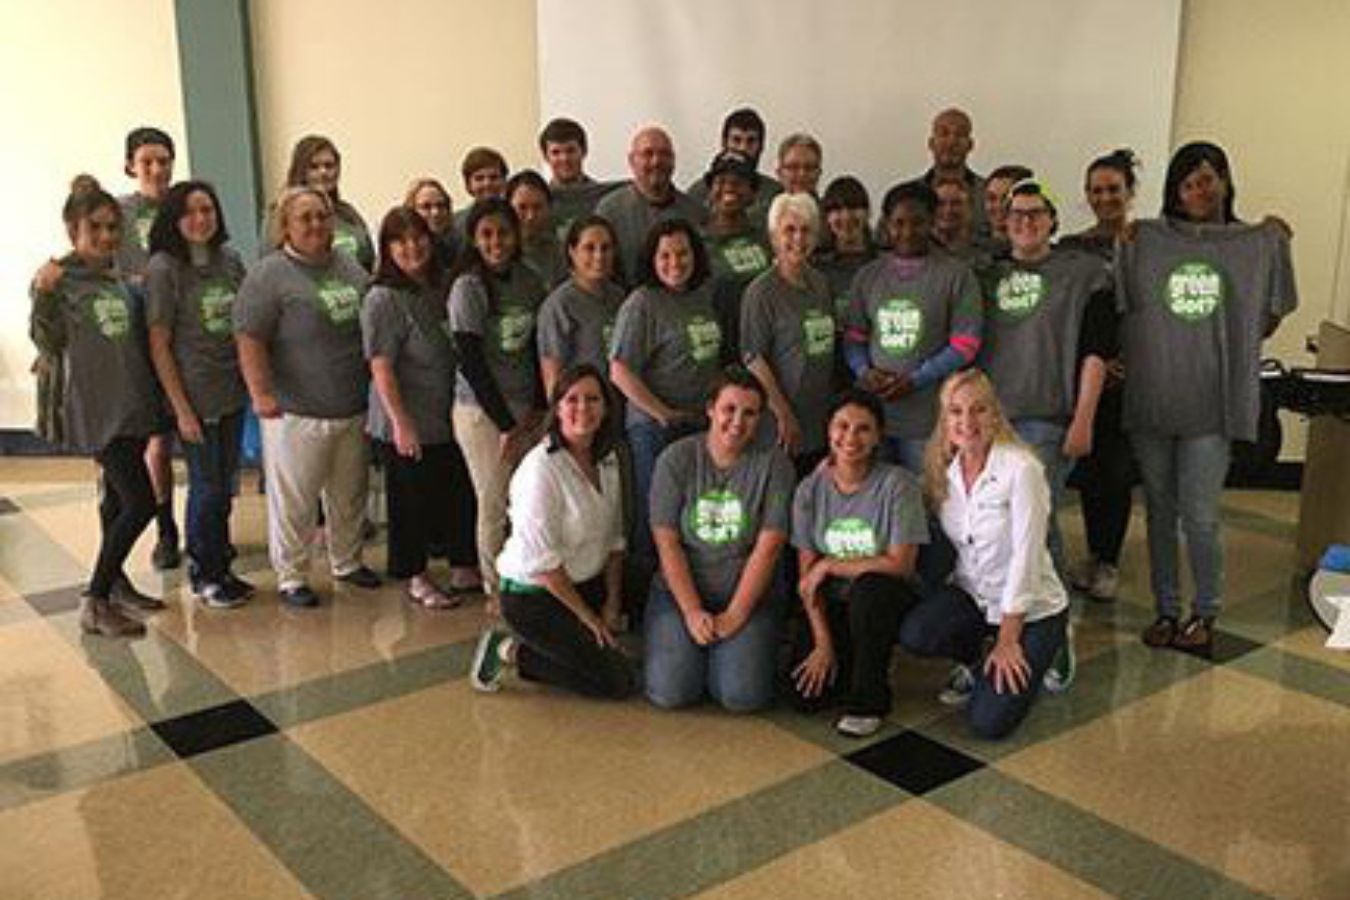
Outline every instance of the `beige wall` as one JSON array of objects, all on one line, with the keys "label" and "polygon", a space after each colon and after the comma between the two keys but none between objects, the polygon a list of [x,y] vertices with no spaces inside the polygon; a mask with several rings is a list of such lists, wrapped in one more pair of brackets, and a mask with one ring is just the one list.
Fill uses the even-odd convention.
[{"label": "beige wall", "polygon": [[[1346,322],[1350,312],[1350,261],[1345,260],[1343,221],[1347,206],[1347,169],[1350,165],[1350,2],[1336,0],[1186,0],[1173,137],[1175,146],[1192,139],[1211,139],[1225,147],[1234,167],[1239,215],[1253,219],[1272,211],[1286,219],[1295,231],[1293,246],[1301,303],[1268,344],[1267,353],[1294,364],[1311,364],[1313,359],[1304,352],[1304,341],[1326,317]],[[1286,455],[1302,453],[1303,424],[1286,416]],[[1339,301],[1332,295],[1340,266]],[[1164,164],[1159,162],[1155,176],[1160,183]]]},{"label": "beige wall", "polygon": [[452,194],[457,207],[466,203],[458,166],[465,151],[476,144],[492,145],[504,153],[513,169],[540,165],[534,141],[539,119],[534,0],[399,0],[380,4],[376,16],[364,0],[253,0],[253,34],[265,185],[270,193],[283,181],[292,145],[306,133],[321,133],[333,138],[343,155],[342,195],[358,207],[374,232],[383,213],[400,199],[413,175],[440,177]]},{"label": "beige wall", "polygon": [[[27,284],[35,268],[50,256],[66,253],[70,246],[59,216],[72,177],[82,171],[94,175],[110,193],[122,194],[135,188],[122,169],[125,133],[138,125],[153,124],[165,129],[181,144],[185,135],[172,0],[118,0],[114,15],[104,0],[26,0],[5,4],[0,43],[0,120],[6,124],[0,145],[0,172],[4,172],[3,213],[0,217],[0,428],[28,428],[33,422],[33,381],[28,369],[35,355],[28,338]],[[187,171],[186,148],[179,147],[179,171]]]}]

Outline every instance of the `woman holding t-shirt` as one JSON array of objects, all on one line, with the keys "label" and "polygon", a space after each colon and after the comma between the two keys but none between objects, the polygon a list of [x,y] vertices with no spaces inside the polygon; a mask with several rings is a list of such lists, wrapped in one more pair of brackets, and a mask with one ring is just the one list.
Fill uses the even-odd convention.
[{"label": "woman holding t-shirt", "polygon": [[773,440],[796,461],[799,474],[810,470],[820,459],[825,449],[825,421],[834,375],[835,351],[835,322],[827,279],[809,263],[819,228],[819,215],[815,200],[808,194],[779,194],[769,206],[768,220],[775,253],[773,268],[756,278],[746,290],[741,309],[741,344],[746,364],[766,388],[770,413],[761,427],[762,439]]},{"label": "woman holding t-shirt", "polygon": [[341,155],[333,142],[327,136],[309,135],[299,140],[293,149],[285,183],[289,187],[307,186],[326,194],[332,206],[334,214],[332,248],[350,257],[368,272],[373,271],[375,256],[368,227],[356,209],[340,197]]},{"label": "woman holding t-shirt", "polygon": [[536,351],[535,321],[545,290],[536,273],[522,260],[520,229],[516,214],[505,199],[493,197],[474,203],[465,222],[469,242],[456,267],[449,299],[449,321],[460,360],[453,416],[455,432],[465,456],[478,504],[477,545],[485,590],[494,601],[499,596],[496,560],[505,540],[507,491],[512,470],[537,437],[543,401]]},{"label": "woman holding t-shirt", "polygon": [[[1260,344],[1297,304],[1287,227],[1273,218],[1254,226],[1243,225],[1235,216],[1233,179],[1226,154],[1215,144],[1196,142],[1184,146],[1174,154],[1165,177],[1163,219],[1136,222],[1117,254],[1117,281],[1124,318],[1124,354],[1126,366],[1124,426],[1132,441],[1145,488],[1151,581],[1158,617],[1141,635],[1146,645],[1210,652],[1222,596],[1223,560],[1219,507],[1233,440],[1255,441],[1260,410],[1259,380]],[[1196,593],[1189,618],[1181,622],[1178,529],[1185,535]]]},{"label": "woman holding t-shirt", "polygon": [[811,708],[837,698],[843,699],[843,714],[835,725],[846,736],[864,737],[875,733],[891,706],[888,662],[903,616],[919,600],[913,582],[919,545],[928,543],[928,531],[921,491],[910,474],[877,458],[884,431],[884,406],[873,394],[851,388],[832,402],[828,417],[829,465],[819,467],[798,486],[793,503],[793,543],[798,549],[801,576],[797,588],[810,627],[798,633],[791,678],[800,705]]},{"label": "woman holding t-shirt", "polygon": [[245,271],[238,254],[226,246],[228,234],[215,188],[203,181],[190,181],[174,185],[167,193],[150,232],[151,257],[146,270],[147,310],[151,356],[161,385],[173,411],[188,470],[186,534],[192,588],[206,606],[219,609],[239,606],[252,592],[252,586],[229,571],[232,553],[229,524],[247,396],[233,336],[233,305]]},{"label": "woman holding t-shirt", "polygon": [[590,364],[608,376],[608,354],[614,337],[615,321],[625,295],[614,279],[617,244],[617,236],[608,221],[598,216],[591,215],[575,219],[569,227],[565,242],[571,275],[546,298],[540,309],[537,327],[540,364],[545,387],[550,396],[562,372],[577,365]]},{"label": "woman holding t-shirt", "polygon": [[362,563],[362,531],[367,482],[367,448],[364,433],[368,375],[362,351],[359,314],[368,276],[354,260],[333,248],[333,208],[326,193],[313,187],[285,188],[275,204],[269,238],[274,249],[247,272],[234,307],[234,327],[242,372],[262,428],[264,470],[267,486],[269,552],[283,603],[296,609],[318,606],[319,599],[308,583],[309,550],[322,498],[326,515],[328,557],[334,580],[363,588],[377,588],[381,579]]},{"label": "woman holding t-shirt", "polygon": [[655,705],[671,709],[697,703],[706,693],[730,712],[752,712],[771,703],[782,597],[775,580],[778,558],[787,537],[793,477],[792,466],[780,450],[753,447],[755,432],[767,399],[763,388],[749,371],[733,366],[715,384],[707,410],[710,423],[708,433],[686,437],[670,446],[658,460],[650,495],[650,518],[661,566],[652,587],[645,617],[647,698]]},{"label": "woman holding t-shirt", "polygon": [[120,605],[151,611],[164,608],[163,602],[137,592],[122,569],[136,541],[155,516],[155,496],[143,458],[148,439],[162,419],[159,396],[146,347],[140,300],[114,266],[123,219],[116,200],[87,175],[76,178],[62,213],[72,244],[72,253],[40,268],[32,287],[31,335],[41,355],[40,364],[57,357],[64,360],[62,380],[53,416],[60,418],[64,444],[93,454],[104,482],[99,508],[101,539],[93,574],[81,599],[80,626],[84,632],[114,637],[144,634],[144,625],[126,615]]}]

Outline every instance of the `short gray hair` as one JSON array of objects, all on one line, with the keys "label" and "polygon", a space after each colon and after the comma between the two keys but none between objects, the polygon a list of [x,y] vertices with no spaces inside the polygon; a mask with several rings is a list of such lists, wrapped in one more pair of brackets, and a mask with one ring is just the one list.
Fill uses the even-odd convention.
[{"label": "short gray hair", "polygon": [[775,196],[768,210],[767,221],[771,238],[777,234],[785,218],[794,216],[807,222],[810,226],[814,237],[818,240],[820,233],[820,213],[817,201],[810,194],[789,194],[785,192]]}]

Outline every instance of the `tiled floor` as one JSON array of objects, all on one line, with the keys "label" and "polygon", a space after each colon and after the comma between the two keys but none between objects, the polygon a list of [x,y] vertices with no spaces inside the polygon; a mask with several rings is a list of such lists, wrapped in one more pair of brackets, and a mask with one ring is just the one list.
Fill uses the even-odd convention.
[{"label": "tiled floor", "polygon": [[[318,612],[289,613],[268,592],[260,497],[246,491],[236,517],[243,569],[266,590],[245,610],[212,613],[194,604],[175,576],[152,574],[145,540],[129,566],[138,583],[170,601],[144,639],[125,643],[81,636],[74,611],[97,539],[91,468],[80,462],[0,459],[0,899],[162,898],[555,898],[561,900],[644,898],[1059,898],[1347,900],[1350,896],[1350,654],[1328,651],[1291,578],[1294,496],[1228,494],[1226,504],[1230,594],[1216,660],[1145,649],[1134,636],[1149,619],[1140,521],[1130,535],[1121,600],[1110,605],[1075,603],[1081,674],[1069,694],[1045,698],[1011,741],[983,744],[933,698],[945,668],[896,655],[896,712],[871,741],[840,739],[827,720],[779,710],[751,718],[584,701],[513,683],[500,696],[475,696],[464,677],[482,608],[436,613],[411,608],[392,586],[374,594],[344,588]],[[1072,510],[1063,519],[1071,547],[1080,535]]]}]

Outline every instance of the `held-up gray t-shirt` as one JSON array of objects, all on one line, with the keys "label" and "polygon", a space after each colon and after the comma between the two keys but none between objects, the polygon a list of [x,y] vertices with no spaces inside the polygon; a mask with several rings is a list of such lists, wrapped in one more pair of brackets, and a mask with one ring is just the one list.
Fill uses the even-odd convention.
[{"label": "held-up gray t-shirt", "polygon": [[147,324],[169,328],[172,335],[171,348],[187,397],[198,419],[210,422],[243,409],[248,397],[240,370],[234,337],[233,312],[236,296],[245,274],[242,262],[234,251],[223,247],[213,251],[207,263],[199,267],[165,252],[154,254],[146,269]]},{"label": "held-up gray t-shirt", "polygon": [[636,284],[638,277],[638,261],[651,227],[658,222],[675,218],[683,218],[697,227],[705,216],[705,209],[672,186],[671,200],[663,206],[653,205],[629,182],[605,195],[596,208],[596,212],[608,220],[614,228],[618,238],[618,254],[623,267],[622,275],[627,284]]},{"label": "held-up gray t-shirt", "polygon": [[[765,272],[750,284],[743,297],[740,330],[743,357],[748,364],[762,358],[773,372],[781,391],[791,403],[802,432],[801,452],[811,453],[825,448],[825,419],[833,385],[836,330],[831,296],[825,276],[809,266],[803,270],[803,285],[799,287],[786,281],[776,268]],[[773,444],[778,427],[772,412],[766,409],[761,421],[758,440],[762,444]]]},{"label": "held-up gray t-shirt", "polygon": [[[732,595],[759,534],[763,531],[789,532],[791,499],[795,477],[790,461],[777,449],[748,449],[728,471],[717,468],[708,450],[706,434],[696,434],[672,443],[657,459],[650,495],[650,521],[653,529],[663,527],[678,530],[696,587],[705,603],[711,598],[725,601]],[[667,587],[662,573],[655,575],[661,587]]]},{"label": "held-up gray t-shirt", "polygon": [[[449,331],[443,291],[428,289],[416,291],[377,285],[368,292],[361,310],[361,323],[365,355],[368,360],[380,357],[392,364],[404,408],[413,421],[421,443],[425,445],[448,444],[452,438],[451,423],[455,354]],[[377,440],[393,442],[392,422],[372,379],[367,419],[367,432]]]},{"label": "held-up gray t-shirt", "polygon": [[[622,304],[617,318],[611,358],[624,363],[660,401],[677,410],[702,414],[712,385],[720,369],[722,335],[713,306],[709,289],[706,285],[678,295],[659,288],[640,287]],[[626,404],[626,422],[630,425],[650,420],[635,402]]]},{"label": "held-up gray t-shirt", "polygon": [[1297,298],[1288,237],[1278,224],[1195,225],[1173,221],[1137,221],[1133,240],[1120,246],[1116,262],[1117,296],[1124,317],[1122,331],[1126,365],[1124,423],[1126,430],[1154,436],[1192,437],[1213,434],[1248,441],[1256,439],[1259,413],[1259,349],[1267,326],[1296,308]]},{"label": "held-up gray t-shirt", "polygon": [[836,559],[862,559],[883,555],[892,546],[928,544],[929,534],[921,490],[913,477],[899,466],[877,461],[860,489],[850,494],[841,493],[828,468],[819,469],[806,477],[797,488],[793,501],[792,542],[795,547]]},{"label": "held-up gray t-shirt", "polygon": [[1002,260],[987,274],[987,305],[983,341],[977,361],[997,387],[1000,403],[1010,420],[1027,417],[1063,421],[1071,419],[1076,401],[1079,366],[1078,352],[1087,306],[1093,294],[1112,287],[1107,269],[1099,258],[1076,250],[1056,248],[1045,259],[1032,263]]},{"label": "held-up gray t-shirt", "polygon": [[605,282],[599,295],[593,295],[582,289],[574,279],[567,279],[545,299],[539,311],[537,326],[537,342],[540,356],[558,360],[564,369],[583,364],[595,365],[608,380],[608,360],[615,332],[615,322],[624,298],[623,290],[612,282]]},{"label": "held-up gray t-shirt", "polygon": [[[522,263],[511,264],[505,278],[498,278],[495,284],[498,295],[495,309],[491,308],[486,287],[477,275],[467,273],[456,279],[449,296],[449,317],[451,330],[480,336],[488,368],[503,398],[513,410],[531,408],[535,402],[535,361],[532,357],[536,317],[545,293],[544,288],[534,271]],[[481,405],[462,369],[456,379],[455,401],[476,406]]]},{"label": "held-up gray t-shirt", "polygon": [[134,285],[139,285],[144,277],[149,258],[150,232],[160,205],[138,193],[120,196],[117,201],[121,211],[122,221],[120,244],[116,257],[117,266],[123,276]]},{"label": "held-up gray t-shirt", "polygon": [[63,412],[66,442],[74,449],[96,453],[118,437],[146,437],[161,429],[162,409],[158,387],[149,358],[142,303],[134,288],[108,270],[92,270],[69,258],[63,262],[65,272],[52,295],[45,295],[35,302],[58,304],[51,317],[59,316],[65,335],[65,379]]},{"label": "held-up gray t-shirt", "polygon": [[[979,285],[968,265],[949,256],[935,253],[923,258],[923,266],[911,277],[904,277],[894,256],[887,253],[859,271],[850,290],[849,335],[867,338],[872,367],[893,373],[912,374],[924,360],[947,347],[953,336],[980,337],[983,316]],[[931,384],[886,404],[886,435],[908,439],[925,438],[933,432],[938,383]]]},{"label": "held-up gray t-shirt", "polygon": [[368,372],[362,349],[359,312],[368,276],[352,258],[334,251],[325,266],[312,266],[279,249],[262,258],[246,275],[233,308],[235,330],[268,345],[273,390],[283,413],[321,419],[343,419],[360,415],[366,409]]}]

